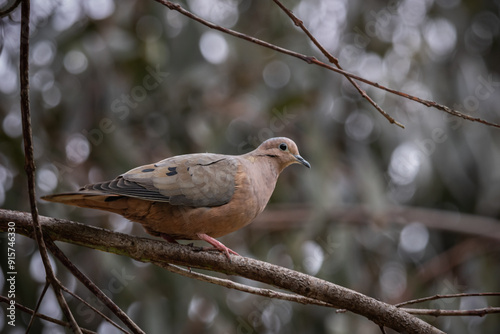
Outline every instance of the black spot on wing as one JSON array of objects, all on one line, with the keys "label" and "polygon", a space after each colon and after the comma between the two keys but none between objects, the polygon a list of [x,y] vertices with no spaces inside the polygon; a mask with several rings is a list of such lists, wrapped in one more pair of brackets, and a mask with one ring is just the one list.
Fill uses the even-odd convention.
[{"label": "black spot on wing", "polygon": [[154,168],[145,168],[147,169],[143,169],[142,172],[151,172],[155,170]]},{"label": "black spot on wing", "polygon": [[168,176],[173,176],[177,174],[176,168],[178,167],[168,167],[169,172],[165,174]]},{"label": "black spot on wing", "polygon": [[104,201],[107,202],[112,202],[126,197],[124,196],[108,196],[110,197],[106,197]]}]

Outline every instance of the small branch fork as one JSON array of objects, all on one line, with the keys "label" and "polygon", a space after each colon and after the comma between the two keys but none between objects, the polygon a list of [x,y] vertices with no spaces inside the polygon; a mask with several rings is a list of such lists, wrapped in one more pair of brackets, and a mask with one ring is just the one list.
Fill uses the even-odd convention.
[{"label": "small branch fork", "polygon": [[424,105],[428,107],[437,109],[452,115],[469,121],[481,123],[493,127],[500,128],[500,124],[495,123],[484,120],[478,117],[474,117],[463,113],[433,101],[422,99],[418,97],[389,88],[346,71],[341,68],[337,59],[330,54],[312,35],[303,24],[293,13],[277,0],[273,0],[292,20],[294,24],[300,27],[331,63],[335,64],[336,68],[319,60],[312,56],[308,56],[275,45],[245,34],[217,25],[198,16],[185,9],[178,4],[165,0],[154,0],[172,10],[174,10],[189,18],[198,22],[212,29],[220,31],[224,33],[276,51],[299,59],[309,64],[313,64],[338,73],[343,75],[351,82],[361,95],[377,109],[391,124],[395,124],[403,128],[405,126],[395,120],[367,95],[365,91],[360,88],[354,80],[362,82],[377,88]]}]

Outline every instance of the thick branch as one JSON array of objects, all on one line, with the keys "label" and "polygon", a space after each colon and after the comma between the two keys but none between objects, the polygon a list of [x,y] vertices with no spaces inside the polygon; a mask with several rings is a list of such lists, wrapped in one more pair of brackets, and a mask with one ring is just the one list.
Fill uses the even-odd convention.
[{"label": "thick branch", "polygon": [[[43,226],[44,233],[53,239],[117,254],[124,255],[142,262],[153,262],[168,263],[215,271],[231,275],[236,275],[269,284],[309,298],[319,300],[364,316],[379,325],[391,328],[400,332],[413,333],[442,333],[441,331],[421,320],[391,305],[379,301],[354,291],[314,277],[292,270],[249,258],[233,256],[231,263],[221,254],[213,252],[200,252],[191,247],[146,238],[136,237],[65,220],[46,217],[40,217],[40,221]],[[32,238],[33,232],[30,215],[26,213],[4,210],[0,210],[0,231],[6,231],[8,227],[7,222],[12,221],[16,222],[16,232]]]}]

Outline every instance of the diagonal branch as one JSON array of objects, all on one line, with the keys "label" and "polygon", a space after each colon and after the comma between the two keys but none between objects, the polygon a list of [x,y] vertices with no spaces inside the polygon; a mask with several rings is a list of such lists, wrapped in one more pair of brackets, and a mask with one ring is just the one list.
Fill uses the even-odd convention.
[{"label": "diagonal branch", "polygon": [[[147,262],[172,264],[220,272],[230,275],[235,275],[275,286],[302,296],[328,303],[337,308],[342,308],[363,316],[369,319],[378,325],[391,328],[399,332],[418,333],[442,333],[441,331],[427,323],[392,305],[387,304],[357,292],[318,278],[292,270],[249,258],[233,256],[230,263],[222,254],[211,252],[197,252],[191,247],[145,238],[132,236],[65,220],[46,217],[40,217],[44,232],[52,239],[126,256],[141,262]],[[16,221],[16,232],[30,237],[34,236],[30,216],[25,213],[0,209],[0,231],[7,231],[9,221]]]},{"label": "diagonal branch", "polygon": [[309,64],[313,64],[343,75],[344,76],[367,84],[377,88],[413,101],[424,105],[433,108],[440,110],[452,115],[469,121],[481,123],[493,127],[500,128],[500,124],[495,123],[484,120],[478,117],[474,117],[463,113],[433,101],[427,100],[386,87],[380,84],[343,70],[332,66],[320,61],[312,56],[307,56],[294,51],[289,50],[261,40],[233,30],[225,28],[203,19],[188,11],[179,5],[167,0],[154,0],[157,2],[190,18],[212,29],[220,31],[224,33],[279,52],[299,59]]},{"label": "diagonal branch", "polygon": [[39,297],[36,305],[33,311],[32,316],[26,330],[26,333],[30,333],[29,332],[34,322],[35,318],[35,314],[38,313],[39,308],[48,289],[50,285],[50,283],[46,281],[44,285],[44,287]]},{"label": "diagonal branch", "polygon": [[130,332],[128,332],[107,316],[99,310],[97,309],[88,302],[81,297],[64,286],[62,286],[62,288],[65,292],[69,294],[79,301],[84,304],[98,314],[116,328],[122,332],[127,334]]},{"label": "diagonal branch", "polygon": [[[303,31],[308,37],[331,63],[333,63],[337,68],[343,70],[339,63],[338,59],[329,53],[310,32],[304,25],[302,20],[295,16],[292,11],[285,6],[278,0],[272,0],[289,16],[296,26],[300,27]],[[381,114],[392,124],[394,123],[402,128],[405,126],[398,122],[391,116],[380,107],[350,76],[345,76],[348,81],[356,88],[362,97],[375,107],[377,111]]]},{"label": "diagonal branch", "polygon": [[[51,239],[47,240],[47,245],[50,250],[54,256],[58,258],[60,262],[70,270],[73,275],[81,282],[106,306],[134,332],[132,333],[144,334],[144,331],[138,326],[128,317],[126,313],[121,310],[118,306],[83,273],[77,268],[55,244]],[[114,326],[117,327],[117,326],[113,321],[109,322]],[[119,326],[118,329],[122,330]]]}]

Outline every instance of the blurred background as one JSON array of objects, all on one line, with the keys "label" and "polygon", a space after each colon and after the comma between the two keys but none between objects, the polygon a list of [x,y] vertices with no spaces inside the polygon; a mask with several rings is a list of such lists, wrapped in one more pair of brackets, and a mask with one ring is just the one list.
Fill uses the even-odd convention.
[{"label": "blurred background", "polygon": [[[251,43],[211,30],[153,1],[74,0],[32,1],[31,50],[31,105],[37,169],[37,195],[74,190],[85,184],[110,179],[132,168],[179,154],[202,152],[237,154],[248,152],[269,137],[288,136],[297,142],[302,156],[312,164],[312,170],[292,166],[283,173],[268,207],[255,223],[220,240],[243,255],[302,271],[390,303],[439,294],[500,291],[500,130],[459,119],[362,84],[372,98],[406,128],[391,125],[340,75]],[[383,85],[460,110],[473,116],[500,123],[500,1],[421,0],[383,1],[311,0],[307,1],[284,1],[346,70]],[[60,243],[67,256],[148,333],[381,333],[377,326],[361,316],[253,296],[189,279],[120,256]],[[0,21],[0,207],[29,212],[23,156],[18,73],[20,8]],[[322,54],[272,1],[230,0],[187,0],[180,5],[211,22],[322,60]],[[17,236],[17,301],[32,309],[46,279],[34,241]],[[145,235],[142,228],[116,215],[39,201],[39,214],[72,220],[136,235]],[[448,333],[498,333],[500,314],[481,317],[422,317]],[[473,309],[500,305],[498,297],[476,297],[436,300],[419,306],[424,308]],[[76,300],[67,297],[80,326],[103,333],[118,332]],[[71,289],[99,308],[105,310],[61,265],[56,264],[58,277]],[[18,310],[16,328],[6,325],[4,304],[0,310],[0,332],[23,333],[30,318]],[[49,293],[39,311],[57,318],[63,318],[53,294]],[[31,333],[63,333],[62,328],[37,320]],[[6,257],[1,258],[2,273],[6,272]],[[0,288],[6,296],[7,286],[2,278]],[[262,286],[233,276],[236,281]]]}]

